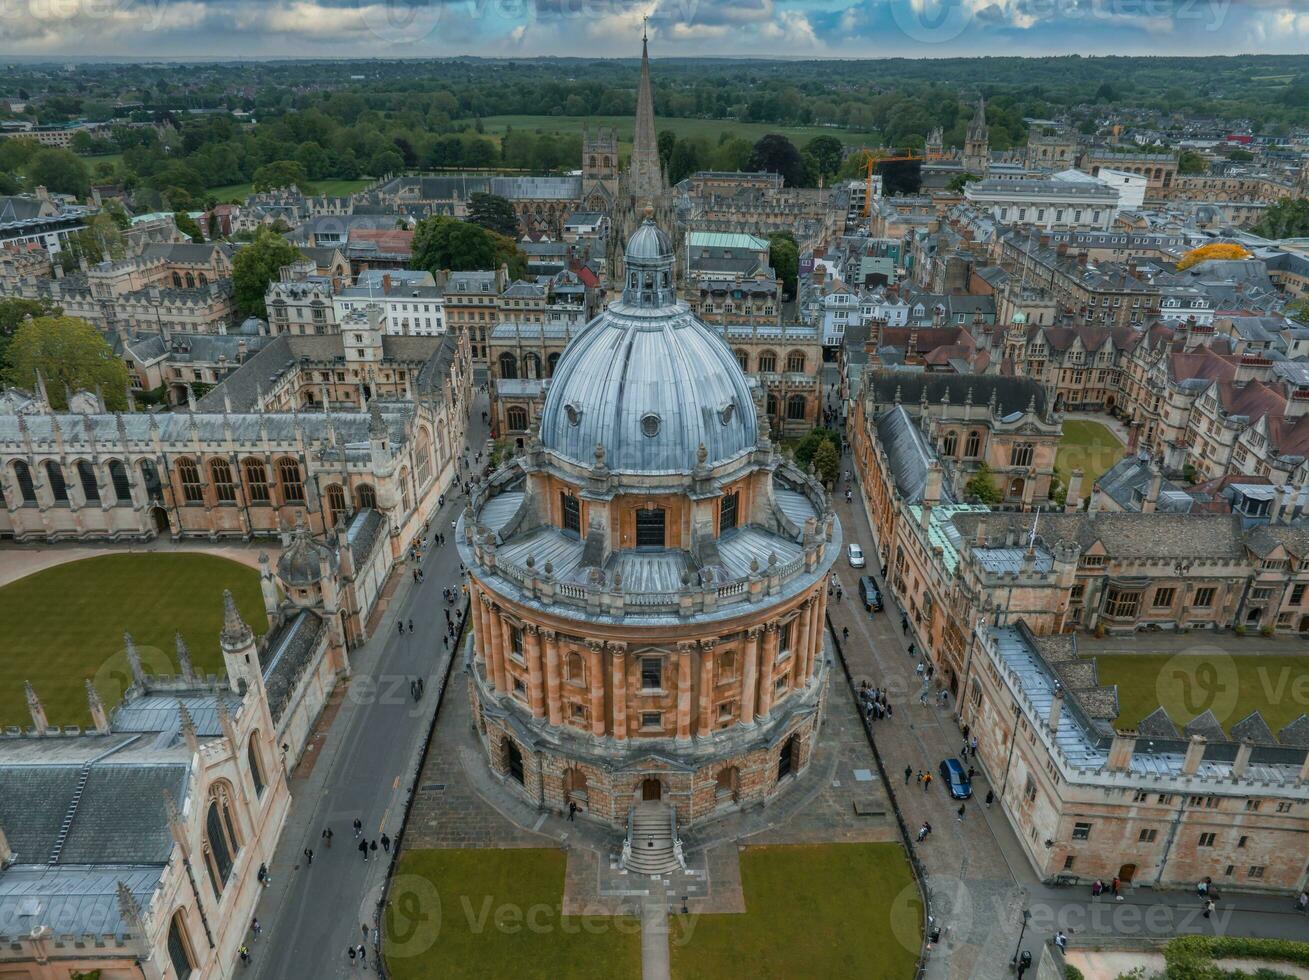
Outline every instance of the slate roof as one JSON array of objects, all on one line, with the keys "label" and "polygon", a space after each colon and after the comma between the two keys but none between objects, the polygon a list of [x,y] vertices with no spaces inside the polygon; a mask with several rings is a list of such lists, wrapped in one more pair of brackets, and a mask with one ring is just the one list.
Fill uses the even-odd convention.
[{"label": "slate roof", "polygon": [[[1093,514],[1042,514],[1038,527],[1038,541],[1048,548],[1060,544],[1077,546],[1084,552],[1098,541],[1110,556],[1125,558],[1183,559],[1214,558],[1241,559],[1246,554],[1240,515],[1219,514],[1117,513],[1098,512]],[[1003,539],[1009,532],[1024,536],[1031,528],[1031,515],[993,512],[956,515],[953,520],[963,539],[975,540],[978,524],[985,525],[988,541]]]},{"label": "slate roof", "polygon": [[896,406],[879,417],[876,423],[879,444],[886,452],[893,482],[901,496],[908,504],[921,502],[925,488],[928,468],[934,456],[920,430],[903,406]]},{"label": "slate roof", "polygon": [[1210,741],[1222,741],[1226,740],[1226,735],[1210,708],[1193,719],[1184,726],[1183,732],[1188,738],[1195,735],[1199,735]]},{"label": "slate roof", "polygon": [[866,380],[868,394],[876,404],[889,404],[895,400],[897,391],[903,404],[916,404],[923,400],[924,391],[929,403],[935,405],[948,393],[950,404],[961,405],[971,395],[973,405],[986,406],[994,391],[1000,412],[1025,410],[1034,396],[1038,414],[1045,415],[1047,403],[1044,386],[1027,378],[981,375],[929,374],[907,371],[880,371],[869,374]]},{"label": "slate roof", "polygon": [[1233,725],[1230,732],[1232,739],[1238,740],[1247,738],[1256,743],[1265,744],[1276,744],[1277,740],[1260,712],[1255,710]]},{"label": "slate roof", "polygon": [[303,609],[292,619],[273,630],[266,636],[260,650],[260,661],[271,714],[275,722],[280,720],[304,672],[312,662],[325,628],[322,619],[311,610]]},{"label": "slate roof", "polygon": [[1161,705],[1143,719],[1137,726],[1137,731],[1141,736],[1156,738],[1181,739],[1181,734],[1163,707]]},{"label": "slate roof", "polygon": [[130,930],[121,913],[117,895],[118,882],[122,882],[135,898],[139,907],[147,908],[163,873],[163,865],[138,867],[123,866],[59,867],[48,868],[42,865],[15,865],[0,875],[0,936],[24,936],[40,926],[49,925],[56,935],[125,937]]},{"label": "slate roof", "polygon": [[1302,714],[1282,728],[1278,733],[1278,739],[1282,744],[1304,747],[1309,747],[1309,716]]}]

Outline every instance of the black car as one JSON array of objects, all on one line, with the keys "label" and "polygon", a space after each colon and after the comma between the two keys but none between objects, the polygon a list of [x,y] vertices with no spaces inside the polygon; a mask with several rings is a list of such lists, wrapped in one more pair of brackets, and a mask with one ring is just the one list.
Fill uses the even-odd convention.
[{"label": "black car", "polygon": [[862,576],[859,580],[859,594],[869,612],[880,612],[883,608],[883,601],[875,580],[870,576]]}]

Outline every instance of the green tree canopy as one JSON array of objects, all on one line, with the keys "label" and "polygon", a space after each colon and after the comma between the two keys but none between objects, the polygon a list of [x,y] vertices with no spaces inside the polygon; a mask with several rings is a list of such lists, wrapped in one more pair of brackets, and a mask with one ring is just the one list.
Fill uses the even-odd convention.
[{"label": "green tree canopy", "polygon": [[110,410],[126,409],[127,368],[115,355],[106,340],[90,323],[78,318],[59,315],[48,315],[25,321],[19,325],[8,348],[5,378],[10,385],[30,390],[34,386],[37,372],[44,378],[52,408],[67,409],[66,391],[95,390],[98,385]]},{"label": "green tree canopy", "polygon": [[511,277],[518,278],[525,274],[525,261],[513,240],[476,225],[446,216],[438,216],[421,220],[416,227],[413,243],[414,264],[435,274],[441,271],[493,270],[504,264],[508,264]]},{"label": "green tree canopy", "polygon": [[239,310],[248,315],[266,317],[265,295],[269,284],[279,276],[281,268],[295,261],[300,253],[293,245],[269,228],[260,228],[251,243],[240,248],[232,259],[232,270],[234,297]]},{"label": "green tree canopy", "polygon": [[829,440],[824,440],[820,445],[814,455],[813,459],[815,468],[820,479],[824,484],[830,486],[834,484],[839,473],[840,463],[838,452],[834,443]]},{"label": "green tree canopy", "polygon": [[1256,234],[1273,239],[1296,237],[1303,237],[1309,235],[1309,199],[1282,199],[1268,206],[1260,220],[1252,229]]},{"label": "green tree canopy", "polygon": [[979,180],[980,176],[967,172],[955,175],[951,178],[947,184],[947,188],[954,193],[961,193],[967,184]]},{"label": "green tree canopy", "polygon": [[296,187],[304,190],[309,184],[305,168],[298,160],[278,160],[263,165],[254,171],[252,178],[252,187],[255,192],[263,192],[291,187]]},{"label": "green tree canopy", "polygon": [[972,476],[965,485],[965,495],[974,498],[984,504],[992,507],[1001,501],[1001,494],[991,470],[987,464],[982,462]]},{"label": "green tree canopy", "polygon": [[70,194],[86,198],[90,187],[89,172],[85,163],[70,151],[57,148],[47,148],[37,151],[27,162],[27,175],[32,186],[44,186],[51,192]]},{"label": "green tree canopy", "polygon": [[501,235],[513,238],[517,235],[518,227],[517,216],[511,203],[502,196],[481,192],[474,192],[469,199],[467,217],[468,221],[483,228]]},{"label": "green tree canopy", "polygon": [[1198,152],[1191,150],[1185,150],[1178,156],[1178,173],[1183,174],[1204,174],[1208,168],[1207,160]]},{"label": "green tree canopy", "polygon": [[177,227],[181,232],[189,237],[193,243],[201,244],[206,240],[197,222],[184,211],[179,211],[174,214],[174,220]]},{"label": "green tree canopy", "polygon": [[771,263],[778,278],[782,284],[783,292],[788,296],[794,296],[797,284],[798,272],[798,249],[793,237],[787,233],[776,233],[769,238]]},{"label": "green tree canopy", "polygon": [[807,181],[807,169],[804,159],[794,145],[787,137],[777,134],[769,134],[759,139],[754,146],[746,168],[752,171],[764,171],[780,174],[787,186],[804,186]]},{"label": "green tree canopy", "polygon": [[842,161],[843,145],[840,140],[833,136],[822,135],[812,138],[806,145],[804,153],[812,162],[815,172],[825,178],[830,178],[838,172]]}]

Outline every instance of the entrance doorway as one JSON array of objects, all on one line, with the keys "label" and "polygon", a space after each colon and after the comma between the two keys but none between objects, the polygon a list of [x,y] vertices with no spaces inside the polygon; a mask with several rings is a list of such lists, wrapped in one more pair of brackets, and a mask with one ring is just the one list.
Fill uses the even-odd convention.
[{"label": "entrance doorway", "polygon": [[152,509],[152,519],[156,531],[161,534],[170,532],[170,526],[167,512],[161,507],[156,507]]},{"label": "entrance doorway", "polygon": [[778,777],[779,781],[794,772],[794,756],[798,747],[797,736],[792,735],[785,742],[779,754],[778,765]]},{"label": "entrance doorway", "polygon": [[661,800],[662,792],[662,784],[657,778],[647,778],[643,780],[641,787],[642,801],[657,801]]},{"label": "entrance doorway", "polygon": [[1128,863],[1121,866],[1117,877],[1125,884],[1132,881],[1138,867],[1133,863]]},{"label": "entrance doorway", "polygon": [[509,776],[520,784],[524,784],[524,771],[522,754],[516,743],[508,738],[505,743],[505,753],[506,769]]}]

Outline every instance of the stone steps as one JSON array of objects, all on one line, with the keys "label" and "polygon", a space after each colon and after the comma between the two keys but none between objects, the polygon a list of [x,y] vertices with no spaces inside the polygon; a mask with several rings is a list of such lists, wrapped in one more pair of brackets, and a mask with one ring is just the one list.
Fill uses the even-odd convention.
[{"label": "stone steps", "polygon": [[651,875],[667,874],[681,869],[674,852],[674,844],[671,834],[669,809],[665,805],[654,803],[642,803],[636,807],[632,822],[630,854],[625,866],[628,871],[636,874]]}]

